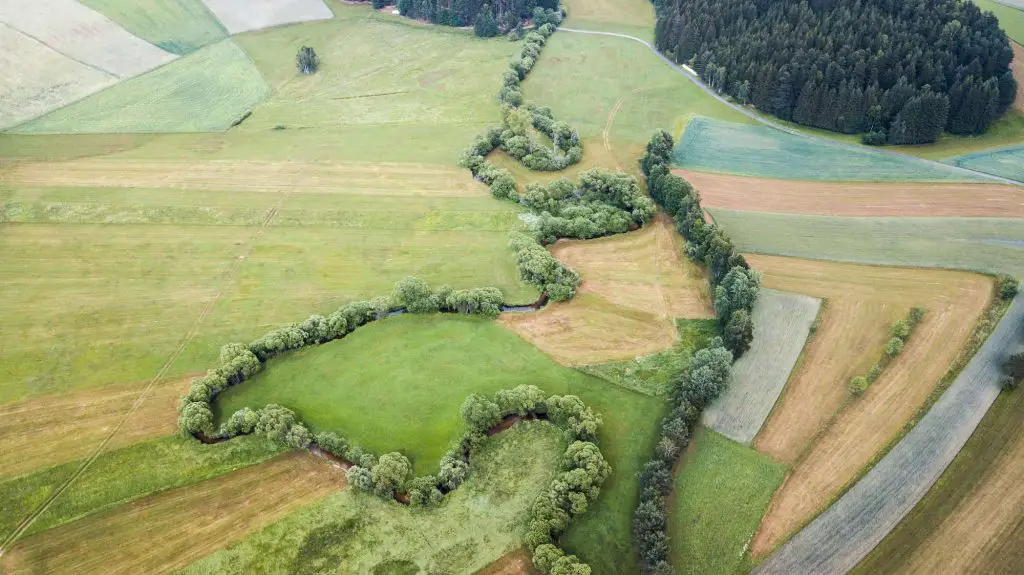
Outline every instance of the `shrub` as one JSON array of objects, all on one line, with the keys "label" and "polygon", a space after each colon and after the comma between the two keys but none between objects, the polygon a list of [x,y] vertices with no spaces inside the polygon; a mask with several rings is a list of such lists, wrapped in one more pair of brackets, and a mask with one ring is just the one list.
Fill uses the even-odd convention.
[{"label": "shrub", "polygon": [[1017,381],[1014,377],[1007,375],[1003,375],[1000,379],[1000,387],[1005,391],[1011,391],[1016,388]]},{"label": "shrub", "polygon": [[904,346],[904,340],[898,337],[892,337],[888,342],[886,346],[886,354],[892,357],[899,355],[902,351]]},{"label": "shrub", "polygon": [[873,146],[882,146],[886,144],[887,140],[887,136],[886,132],[877,130],[864,133],[861,137],[861,142],[866,145]]},{"label": "shrub", "polygon": [[852,379],[849,384],[849,390],[851,394],[858,396],[865,392],[869,385],[867,378],[863,376],[857,376]]},{"label": "shrub", "polygon": [[260,412],[247,407],[234,412],[227,421],[222,424],[220,431],[220,435],[228,437],[250,434],[255,430],[260,417]]},{"label": "shrub", "polygon": [[396,283],[391,299],[394,304],[404,308],[410,313],[433,313],[438,311],[440,307],[440,302],[437,296],[431,291],[427,282],[411,276],[403,279]]},{"label": "shrub", "polygon": [[410,505],[414,507],[424,507],[433,506],[439,504],[443,498],[443,495],[437,487],[438,481],[435,476],[422,476],[414,478],[408,482],[408,493]]},{"label": "shrub", "polygon": [[[318,56],[312,48],[307,46],[302,46],[296,56],[296,65],[299,72],[306,75],[314,74],[318,69],[320,61]],[[375,5],[378,0],[374,0]]]},{"label": "shrub", "polygon": [[1002,275],[997,278],[997,287],[999,295],[1002,299],[1008,300],[1011,299],[1017,295],[1019,288],[1019,283],[1017,279],[1011,276],[1006,275]]},{"label": "shrub", "polygon": [[179,415],[179,427],[185,435],[200,434],[210,436],[213,432],[213,415],[209,405],[204,402],[191,402],[183,405]]},{"label": "shrub", "polygon": [[1010,376],[1017,380],[1024,379],[1024,352],[1019,351],[1010,355],[1007,361],[1004,365],[1004,371]]}]

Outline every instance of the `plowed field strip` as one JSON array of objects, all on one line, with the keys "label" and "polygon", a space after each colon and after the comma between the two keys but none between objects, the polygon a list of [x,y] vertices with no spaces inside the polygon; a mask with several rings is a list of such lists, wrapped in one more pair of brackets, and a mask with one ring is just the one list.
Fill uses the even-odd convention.
[{"label": "plowed field strip", "polygon": [[232,161],[183,162],[170,161],[136,162],[85,159],[66,162],[37,162],[17,164],[3,177],[3,182],[19,187],[37,186],[173,188],[231,191],[280,191],[284,189],[346,192],[353,193],[384,193],[392,195],[481,196],[487,191],[462,171],[444,167],[413,164],[382,164]]},{"label": "plowed field strip", "polygon": [[[36,469],[87,457],[93,449],[112,429],[142,391],[143,385],[109,387],[57,395],[47,396],[0,406],[0,478],[14,477]],[[179,398],[187,387],[189,378],[161,382],[155,386],[146,402],[139,407],[107,446],[112,449],[157,437],[174,434],[176,430],[176,409]]]},{"label": "plowed field strip", "polygon": [[[751,266],[765,273],[765,286],[830,299],[821,324],[801,367],[791,381],[782,400],[755,441],[755,447],[796,468],[775,497],[750,548],[754,555],[767,553],[826,504],[887,443],[922,404],[968,338],[976,320],[987,304],[992,282],[987,277],[961,272],[891,268],[751,255]],[[846,384],[851,376],[865,372],[880,356],[891,322],[903,316],[912,305],[929,310],[905,349],[864,395],[841,410],[847,397]]]},{"label": "plowed field strip", "polygon": [[704,207],[748,211],[843,216],[1024,217],[1024,187],[995,184],[942,183],[903,183],[829,182],[770,179],[682,170],[675,170],[701,192]]},{"label": "plowed field strip", "polygon": [[2,566],[6,573],[63,573],[86,574],[127,573],[168,573],[241,539],[245,534],[345,485],[344,475],[325,462],[305,453],[292,453],[269,462],[200,483],[142,499],[34,536],[18,543],[3,559]]}]

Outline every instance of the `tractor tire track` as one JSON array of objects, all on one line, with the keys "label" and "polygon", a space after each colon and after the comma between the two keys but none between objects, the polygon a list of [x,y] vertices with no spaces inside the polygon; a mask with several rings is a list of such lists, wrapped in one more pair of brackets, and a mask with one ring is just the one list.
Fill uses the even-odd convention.
[{"label": "tractor tire track", "polygon": [[[634,36],[619,33],[574,29],[560,26],[559,30],[572,33],[605,36],[627,39],[637,42],[645,46],[663,62],[684,76],[721,103],[751,119],[759,123],[785,133],[816,141],[849,149],[864,150],[862,146],[854,145],[815,136],[781,125],[753,112],[747,108],[730,101],[706,85],[696,74],[690,73],[662,54],[650,43]],[[965,175],[979,176],[986,179],[1012,185],[1024,186],[1024,181],[1007,178],[959,166],[955,166],[912,156],[889,150],[871,150],[892,157],[925,162],[955,171]]]},{"label": "tractor tire track", "polygon": [[54,502],[70,489],[73,485],[104,452],[106,448],[150,394],[153,388],[164,379],[174,363],[181,355],[198,333],[203,323],[223,294],[229,284],[234,278],[241,265],[252,251],[258,239],[277,215],[290,192],[284,192],[277,204],[269,210],[247,245],[245,253],[235,257],[228,269],[223,272],[219,288],[215,295],[206,303],[190,329],[157,373],[146,385],[124,415],[73,474],[66,480],[31,513],[19,523],[15,530],[6,536],[0,544],[0,558],[4,555],[40,516],[50,508]]}]

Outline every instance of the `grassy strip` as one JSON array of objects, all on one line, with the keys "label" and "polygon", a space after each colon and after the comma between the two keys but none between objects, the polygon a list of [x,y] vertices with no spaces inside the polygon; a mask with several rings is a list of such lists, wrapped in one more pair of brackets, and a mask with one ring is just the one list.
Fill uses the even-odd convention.
[{"label": "grassy strip", "polygon": [[[63,496],[36,520],[24,535],[31,535],[144,496],[191,484],[265,461],[283,451],[264,439],[253,437],[210,446],[172,436],[131,446],[102,454]],[[60,486],[82,463],[76,461],[47,468],[0,483],[0,533],[8,534],[30,513]]]}]

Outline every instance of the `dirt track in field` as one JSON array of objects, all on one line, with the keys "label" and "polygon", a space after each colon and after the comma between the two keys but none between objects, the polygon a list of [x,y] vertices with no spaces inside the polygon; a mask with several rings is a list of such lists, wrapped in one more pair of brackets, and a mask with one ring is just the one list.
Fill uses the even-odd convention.
[{"label": "dirt track in field", "polygon": [[559,362],[568,365],[584,365],[631,358],[669,348],[678,338],[673,318],[713,318],[706,282],[700,269],[683,258],[680,241],[667,218],[661,217],[641,230],[597,240],[560,241],[551,249],[554,255],[581,274],[584,280],[576,297],[565,303],[552,303],[536,314],[503,314],[500,321]]},{"label": "dirt track in field", "polygon": [[[934,388],[968,338],[991,293],[991,280],[981,275],[950,271],[891,268],[755,255],[747,256],[753,268],[764,271],[765,287],[830,298],[820,326],[807,350],[801,367],[793,375],[781,401],[754,442],[755,448],[795,468],[776,494],[751,545],[751,553],[759,557],[775,548],[784,538],[821,510],[902,427]],[[862,374],[882,355],[891,322],[904,317],[911,306],[923,307],[928,311],[902,353],[862,397],[847,404],[847,383],[852,376]]]},{"label": "dirt track in field", "polygon": [[309,502],[345,486],[345,475],[330,467],[330,463],[305,453],[291,453],[268,462],[196,484],[152,496],[79,520],[20,541],[3,558],[0,570],[6,573],[72,573],[78,575],[118,573],[169,573],[242,539],[249,532],[273,521]]},{"label": "dirt track in field", "polygon": [[539,573],[532,565],[532,557],[529,551],[525,549],[519,549],[503,556],[489,566],[473,575],[536,575]]},{"label": "dirt track in field", "polygon": [[1011,68],[1014,78],[1017,80],[1018,88],[1014,102],[1014,108],[1020,111],[1024,111],[1024,47],[1012,41],[1010,43],[1014,54],[1014,58],[1011,62]]},{"label": "dirt track in field", "polygon": [[880,183],[780,180],[681,170],[674,170],[692,184],[701,194],[703,207],[747,211],[815,215],[849,216],[974,217],[1024,217],[1024,187],[995,184],[940,183]]},{"label": "dirt track in field", "polygon": [[197,190],[257,192],[308,191],[353,194],[379,194],[383,190],[392,195],[451,197],[480,196],[488,193],[484,186],[472,180],[467,172],[451,167],[422,164],[392,164],[267,161],[218,160],[208,161],[136,161],[87,158],[61,162],[28,162],[15,164],[4,174],[0,182],[18,187],[112,187],[190,189]]},{"label": "dirt track in field", "polygon": [[993,549],[1010,538],[1024,516],[1024,489],[1020,489],[1020,481],[1024,474],[1024,436],[1019,436],[993,466],[987,477],[970,496],[959,505],[954,512],[944,519],[941,526],[912,556],[903,572],[916,574],[949,573],[996,573],[1006,566],[994,561]]},{"label": "dirt track in field", "polygon": [[[136,385],[109,387],[41,397],[0,406],[0,478],[14,477],[41,468],[87,457],[129,410],[145,386],[145,382]],[[176,411],[179,398],[187,389],[191,376],[162,382],[153,389],[147,399],[131,416],[109,445],[113,449],[154,438],[173,434],[177,431]]]}]

